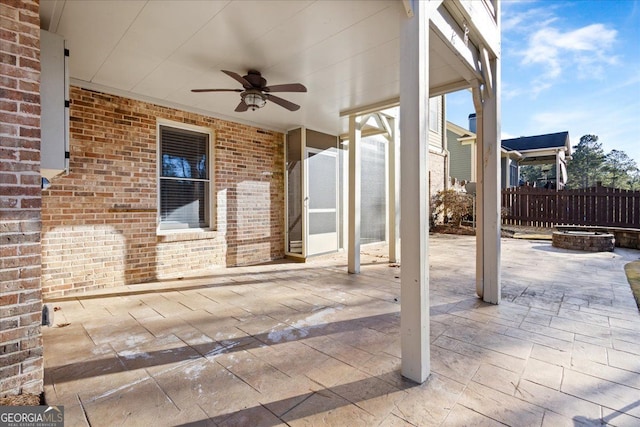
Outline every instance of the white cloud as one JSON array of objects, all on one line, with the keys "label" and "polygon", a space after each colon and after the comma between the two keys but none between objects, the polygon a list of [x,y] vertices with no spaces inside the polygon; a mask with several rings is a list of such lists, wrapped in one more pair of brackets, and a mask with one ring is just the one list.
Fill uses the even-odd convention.
[{"label": "white cloud", "polygon": [[506,81],[502,81],[501,92],[502,99],[506,99],[507,100],[519,97],[525,93],[522,87],[513,85]]},{"label": "white cloud", "polygon": [[609,48],[615,40],[617,32],[614,30],[608,29],[602,24],[592,24],[585,27],[559,35],[555,42],[557,46],[570,50],[589,51],[596,51]]},{"label": "white cloud", "polygon": [[535,114],[532,116],[532,120],[536,128],[541,130],[539,133],[556,132],[567,130],[567,126],[572,123],[579,122],[585,122],[591,115],[588,111],[573,110],[569,111],[562,109],[554,111],[549,111]]},{"label": "white cloud", "polygon": [[506,132],[501,132],[501,139],[503,140],[516,138],[517,136],[511,134]]},{"label": "white cloud", "polygon": [[596,23],[574,30],[564,32],[556,28],[548,26],[541,28],[530,35],[527,48],[522,54],[522,65],[540,64],[544,69],[541,78],[546,79],[557,79],[567,67],[576,69],[578,77],[587,78],[601,76],[605,65],[614,64],[617,58],[609,53],[616,39],[617,31],[609,28],[602,24]]},{"label": "white cloud", "polygon": [[502,19],[501,26],[503,32],[507,32],[514,31],[514,32],[521,31],[526,23],[531,21],[533,17],[538,14],[537,9],[532,9],[523,13],[508,14],[502,13],[506,16]]},{"label": "white cloud", "polygon": [[553,13],[557,6],[549,3],[542,8],[536,7],[532,7],[524,11],[517,10],[524,4],[531,3],[536,3],[536,1],[520,1],[516,2],[501,2],[502,19],[501,26],[502,32],[529,33],[533,30],[540,27],[549,25],[558,19]]},{"label": "white cloud", "polygon": [[533,81],[529,87],[530,96],[533,98],[537,98],[540,93],[552,87],[552,83],[544,78],[538,78]]},{"label": "white cloud", "polygon": [[[502,120],[503,138],[515,135],[534,135],[569,130],[572,145],[577,144],[581,136],[588,134],[598,135],[606,152],[615,149],[622,150],[640,163],[640,145],[637,138],[640,133],[638,114],[640,110],[640,76],[637,72],[639,63],[635,22],[640,11],[640,0],[634,0],[633,8],[625,8],[625,14],[618,17],[608,15],[606,23],[597,12],[589,16],[583,14],[573,15],[580,2],[502,2],[502,60],[503,69],[502,92]],[[630,19],[635,13],[635,20]]]},{"label": "white cloud", "polygon": [[[528,80],[526,87],[520,90],[514,87],[502,94],[507,98],[527,94],[534,99],[566,78],[591,79],[603,79],[606,75],[607,67],[617,63],[618,59],[613,53],[613,49],[617,43],[618,34],[615,29],[602,23],[595,22],[576,28],[571,28],[569,15],[562,3],[529,1],[503,2],[502,17],[503,56],[507,62],[509,57],[518,58],[519,72],[523,75],[534,73]],[[598,16],[593,16],[594,22]]]}]

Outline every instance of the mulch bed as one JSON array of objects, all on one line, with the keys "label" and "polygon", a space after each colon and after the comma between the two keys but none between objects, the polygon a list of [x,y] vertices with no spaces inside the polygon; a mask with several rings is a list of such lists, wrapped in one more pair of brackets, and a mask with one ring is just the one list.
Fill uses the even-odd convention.
[{"label": "mulch bed", "polygon": [[[440,224],[432,227],[431,226],[429,231],[433,233],[445,234],[462,235],[475,235],[475,228],[465,225],[457,226],[450,224]],[[512,230],[502,228],[501,233],[501,237],[511,238],[516,233]]]},{"label": "mulch bed", "polygon": [[435,233],[443,234],[466,235],[475,235],[475,229],[471,227],[463,225],[459,227],[451,224],[440,224],[430,227],[429,231]]},{"label": "mulch bed", "polygon": [[41,399],[40,395],[30,394],[22,394],[18,395],[12,395],[4,397],[0,397],[0,406],[39,406],[41,403]]}]

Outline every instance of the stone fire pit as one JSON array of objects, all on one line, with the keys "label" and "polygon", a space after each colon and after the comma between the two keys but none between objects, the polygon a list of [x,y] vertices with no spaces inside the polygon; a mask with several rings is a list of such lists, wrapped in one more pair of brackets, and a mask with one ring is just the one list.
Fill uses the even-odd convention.
[{"label": "stone fire pit", "polygon": [[581,231],[554,231],[552,237],[552,245],[559,248],[595,252],[614,251],[615,241],[614,235],[610,233]]}]

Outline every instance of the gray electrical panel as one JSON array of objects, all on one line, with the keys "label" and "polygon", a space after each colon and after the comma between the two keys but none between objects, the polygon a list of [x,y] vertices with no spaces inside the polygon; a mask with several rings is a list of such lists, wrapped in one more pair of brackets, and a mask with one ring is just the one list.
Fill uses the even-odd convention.
[{"label": "gray electrical panel", "polygon": [[64,173],[68,173],[69,157],[69,91],[68,52],[63,38],[54,34],[41,29],[41,83],[40,87],[41,95],[41,175],[49,181],[54,177]]}]

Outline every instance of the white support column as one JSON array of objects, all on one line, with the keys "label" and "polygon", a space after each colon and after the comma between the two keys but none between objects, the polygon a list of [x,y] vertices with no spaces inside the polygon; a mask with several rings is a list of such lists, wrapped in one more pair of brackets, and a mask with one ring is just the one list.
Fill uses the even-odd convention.
[{"label": "white support column", "polygon": [[388,205],[389,231],[388,236],[389,262],[394,263],[399,262],[400,258],[399,250],[400,250],[399,242],[400,234],[400,169],[397,164],[400,158],[398,135],[398,120],[390,117],[389,122],[391,132],[388,139]]},{"label": "white support column", "polygon": [[402,19],[400,38],[400,133],[402,140],[402,146],[400,158],[401,202],[401,252],[402,260],[401,283],[401,367],[402,375],[419,383],[424,382],[430,374],[429,321],[429,286],[427,250],[428,240],[428,210],[427,199],[428,145],[429,53],[429,19],[431,6],[428,2],[413,1],[414,18]]},{"label": "white support column", "polygon": [[361,161],[360,148],[361,131],[356,119],[356,115],[349,115],[349,143],[348,154],[349,160],[348,193],[349,201],[348,224],[348,272],[356,274],[360,272],[360,221],[361,217],[360,213],[361,205]]},{"label": "white support column", "polygon": [[473,95],[477,113],[477,130],[478,152],[477,166],[478,180],[477,190],[476,273],[477,293],[485,302],[499,304],[501,297],[500,268],[500,236],[501,230],[500,201],[500,119],[499,114],[500,78],[499,59],[494,58],[488,61],[488,66],[484,73],[492,76],[492,88],[485,87],[483,92],[478,84],[473,87]]},{"label": "white support column", "polygon": [[[510,179],[510,173],[511,157],[507,152],[507,156],[503,159],[504,158],[500,157],[500,166],[501,176],[504,176],[505,184],[505,188],[509,188],[511,186]],[[504,164],[504,168],[503,170],[503,166]]]},{"label": "white support column", "polygon": [[475,212],[476,234],[476,293],[480,298],[484,298],[484,254],[483,250],[484,238],[484,228],[483,224],[484,212],[484,174],[482,164],[484,142],[483,131],[483,115],[482,92],[479,82],[476,81],[472,87],[472,94],[476,116],[476,139],[475,160],[476,194],[475,198],[476,206]]},{"label": "white support column", "polygon": [[560,181],[561,183],[561,167],[560,152],[558,149],[555,154],[556,166],[556,191],[560,190],[561,188]]},{"label": "white support column", "polygon": [[495,304],[499,304],[501,299],[500,264],[501,211],[500,160],[501,144],[499,111],[499,92],[500,82],[498,59],[491,59],[490,64],[491,74],[494,78],[492,92],[484,102],[483,128],[485,144],[482,157],[483,161],[485,181],[484,198],[485,215],[483,224],[484,232],[484,301]]}]

